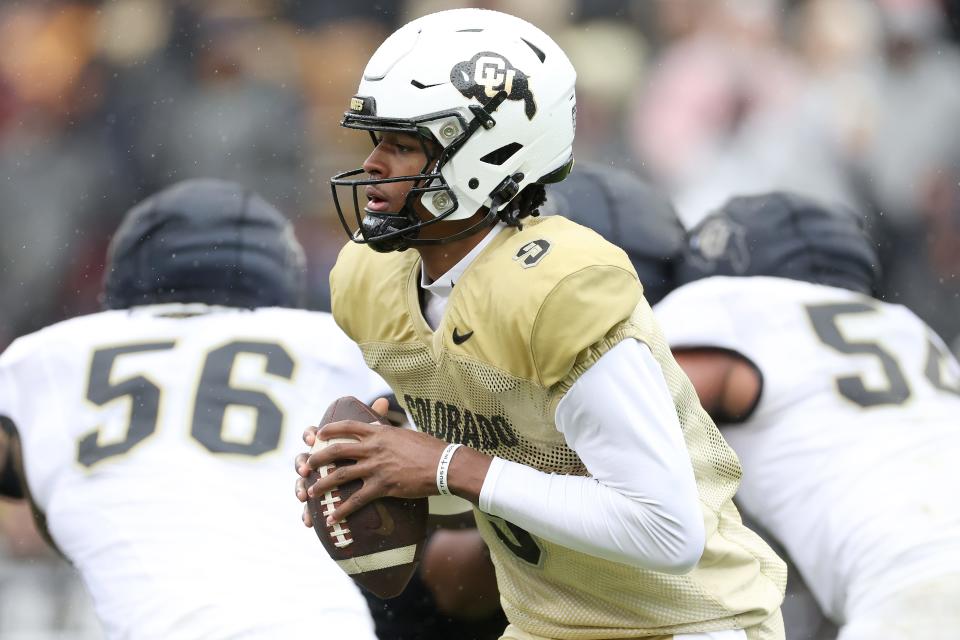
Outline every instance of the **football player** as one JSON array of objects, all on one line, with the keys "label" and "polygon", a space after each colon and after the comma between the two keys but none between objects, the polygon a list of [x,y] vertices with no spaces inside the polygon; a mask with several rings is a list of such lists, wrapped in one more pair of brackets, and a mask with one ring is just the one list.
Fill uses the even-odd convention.
[{"label": "football player", "polygon": [[431,14],[404,26],[386,40],[370,60],[342,125],[370,133],[375,147],[361,167],[332,178],[341,218],[351,237],[331,275],[333,315],[392,388],[419,430],[391,430],[348,420],[324,426],[321,437],[354,437],[358,443],[338,443],[296,461],[301,476],[340,457],[357,460],[311,485],[312,496],[359,477],[364,486],[327,516],[328,527],[370,500],[385,495],[412,497],[452,493],[473,502],[478,527],[490,549],[509,625],[503,639],[567,638],[606,639],[655,635],[682,638],[783,638],[779,608],[785,581],[784,563],[741,522],[731,499],[741,476],[737,460],[697,401],[694,390],[671,357],[626,254],[587,229],[559,216],[534,218],[547,184],[561,179],[570,171],[575,118],[574,71],[563,51],[542,31],[519,19],[496,12],[470,9]]},{"label": "football player", "polygon": [[[357,346],[343,335],[329,315],[297,309],[302,293],[303,255],[286,218],[259,196],[236,184],[211,179],[176,183],[130,210],[110,245],[103,295],[105,311],[68,320],[16,340],[0,358],[0,408],[6,443],[16,443],[21,453],[7,459],[1,484],[6,495],[29,494],[55,546],[80,570],[108,638],[292,638],[305,607],[322,615],[324,636],[374,639],[373,624],[359,590],[319,547],[314,535],[288,523],[300,508],[289,496],[289,460],[301,446],[302,425],[316,421],[333,399],[347,394],[373,398],[388,388],[365,366]],[[8,473],[22,467],[22,478]]]},{"label": "football player", "polygon": [[657,305],[657,315],[676,356],[742,462],[744,473],[738,499],[740,506],[783,544],[825,613],[840,626],[840,640],[948,639],[960,636],[960,500],[956,497],[960,479],[960,367],[937,335],[908,309],[870,297],[877,284],[877,255],[856,213],[794,194],[772,193],[732,199],[692,231],[678,280],[684,284]]},{"label": "football player", "polygon": [[[456,530],[440,529],[432,534],[425,548],[418,573],[399,598],[381,601],[367,592],[380,640],[460,638],[473,639],[498,638],[505,623],[488,550],[474,528]],[[560,214],[591,228],[624,249],[644,285],[644,296],[651,305],[660,300],[673,286],[675,268],[685,244],[685,232],[670,201],[654,188],[627,171],[595,163],[577,163],[576,170],[561,182],[547,185],[547,200],[541,208],[541,215]]]}]

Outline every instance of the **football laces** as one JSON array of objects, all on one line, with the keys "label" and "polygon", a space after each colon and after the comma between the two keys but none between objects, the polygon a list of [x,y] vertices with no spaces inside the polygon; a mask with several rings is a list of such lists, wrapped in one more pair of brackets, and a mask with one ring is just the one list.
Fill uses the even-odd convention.
[{"label": "football laces", "polygon": [[[342,548],[350,545],[354,541],[349,535],[351,530],[344,526],[346,523],[346,519],[338,521],[327,527],[329,536],[335,541],[334,544],[337,548]],[[341,497],[335,494],[339,491],[335,488],[324,493],[323,499],[319,503],[325,507],[322,514],[327,517],[333,512],[337,503],[341,501]],[[334,464],[329,464],[320,467],[318,470],[321,478],[325,478],[336,468]]]}]

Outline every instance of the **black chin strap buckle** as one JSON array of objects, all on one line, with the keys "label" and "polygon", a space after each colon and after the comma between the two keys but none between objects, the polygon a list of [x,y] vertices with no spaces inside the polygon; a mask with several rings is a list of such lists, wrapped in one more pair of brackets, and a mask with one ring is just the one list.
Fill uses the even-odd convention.
[{"label": "black chin strap buckle", "polygon": [[524,178],[524,173],[516,173],[505,178],[491,193],[491,208],[495,208],[499,209],[502,205],[508,202],[516,196],[519,191],[519,184]]},{"label": "black chin strap buckle", "polygon": [[519,206],[509,206],[505,211],[500,211],[501,207],[508,203],[515,198],[519,192],[519,184],[525,178],[524,174],[518,172],[505,178],[491,193],[491,204],[490,209],[496,213],[499,219],[509,226],[516,227],[522,229]]}]

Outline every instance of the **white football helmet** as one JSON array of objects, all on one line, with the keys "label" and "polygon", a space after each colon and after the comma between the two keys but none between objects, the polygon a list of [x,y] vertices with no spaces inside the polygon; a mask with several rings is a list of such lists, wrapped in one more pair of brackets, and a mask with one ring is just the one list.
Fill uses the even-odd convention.
[{"label": "white football helmet", "polygon": [[[359,88],[340,126],[369,131],[376,145],[378,132],[402,132],[435,142],[442,149],[437,157],[430,157],[419,175],[382,178],[357,177],[364,173],[363,168],[339,173],[330,180],[334,199],[343,226],[355,242],[369,244],[378,251],[402,250],[412,245],[437,244],[464,237],[494,224],[501,209],[529,184],[561,181],[573,165],[572,147],[576,122],[575,69],[559,46],[540,29],[514,16],[483,9],[457,9],[428,15],[406,24],[384,41],[367,64]],[[399,212],[382,213],[361,209],[358,187],[401,180],[413,183],[405,204]],[[418,239],[420,228],[440,221],[468,219],[485,206],[489,212],[480,222],[459,233],[440,239]],[[351,187],[357,231],[352,231],[341,206],[337,187]],[[434,218],[423,222],[412,210],[417,199]]]}]

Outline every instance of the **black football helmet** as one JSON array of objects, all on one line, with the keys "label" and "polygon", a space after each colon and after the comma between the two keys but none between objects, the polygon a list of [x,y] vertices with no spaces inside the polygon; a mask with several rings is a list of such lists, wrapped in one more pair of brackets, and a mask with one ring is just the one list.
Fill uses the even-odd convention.
[{"label": "black football helmet", "polygon": [[866,231],[864,216],[843,205],[828,206],[810,197],[788,192],[773,192],[756,195],[733,197],[690,231],[678,274],[678,285],[710,276],[773,276],[838,287],[871,295],[877,290],[880,275],[878,255]]},{"label": "black football helmet", "polygon": [[547,202],[540,210],[545,214],[556,213],[592,229],[609,241],[621,247],[628,255],[644,287],[645,298],[652,306],[675,288],[675,269],[683,250],[685,231],[669,199],[655,188],[631,173],[599,164],[578,162],[565,181],[547,186]]},{"label": "black football helmet", "polygon": [[195,302],[235,307],[253,308],[270,306],[297,307],[301,305],[304,291],[304,254],[290,223],[280,212],[258,195],[236,183],[213,179],[192,179],[175,184],[149,197],[128,211],[109,247],[103,290],[103,305],[109,309],[121,309],[139,305],[176,302],[187,303]]}]

